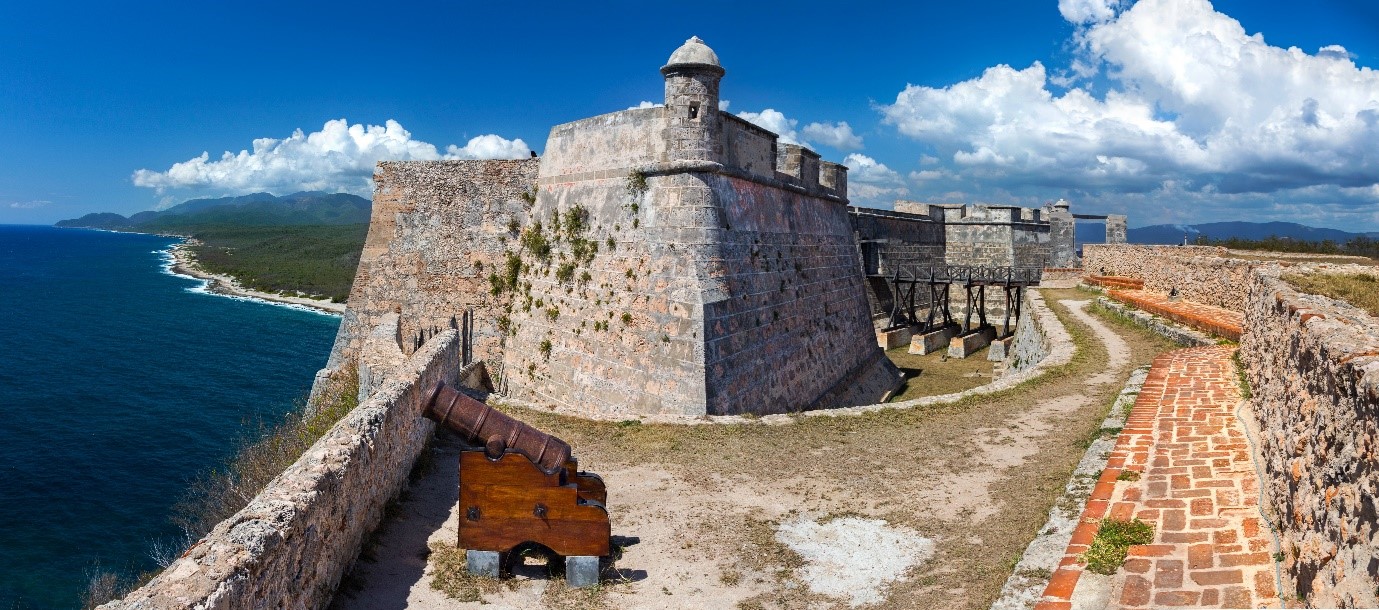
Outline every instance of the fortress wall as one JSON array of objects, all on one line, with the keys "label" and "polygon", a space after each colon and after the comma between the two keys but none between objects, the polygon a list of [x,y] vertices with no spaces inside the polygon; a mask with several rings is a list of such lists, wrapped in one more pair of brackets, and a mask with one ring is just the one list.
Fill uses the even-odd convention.
[{"label": "fortress wall", "polygon": [[[524,251],[523,291],[513,299],[513,336],[509,339],[505,366],[510,396],[572,413],[607,416],[630,416],[655,413],[704,414],[704,388],[702,307],[696,260],[713,240],[705,231],[691,229],[696,218],[712,221],[709,211],[689,205],[688,189],[669,185],[671,177],[650,176],[647,193],[628,193],[626,177],[544,183],[530,217],[548,229],[556,212],[565,218],[576,205],[588,211],[587,228],[579,237],[593,243],[598,249],[589,261],[575,261],[570,235],[553,244],[552,260],[546,264]],[[561,280],[557,274],[562,264],[574,264],[569,280]],[[543,342],[549,342],[549,352],[542,352]]]},{"label": "fortress wall", "polygon": [[[945,233],[943,224],[918,213],[895,212],[853,207],[849,209],[850,223],[860,250],[864,272],[869,275],[891,275],[897,268],[928,267],[944,264]],[[886,281],[879,279],[866,279],[869,310],[874,313],[889,312],[893,302],[892,288]],[[926,288],[916,292],[916,304],[927,307],[930,298]]]},{"label": "fortress wall", "polygon": [[[620,111],[559,125],[552,128],[541,160],[543,177],[566,176],[566,181],[618,177],[626,174],[628,170],[650,163],[668,160],[667,139],[660,137],[667,124],[664,107]],[[601,171],[602,175],[585,175]]]},{"label": "fortress wall", "polygon": [[375,176],[376,188],[371,223],[365,249],[327,369],[336,370],[356,358],[367,331],[377,325],[385,313],[401,311],[400,331],[405,351],[411,351],[416,333],[433,328],[450,328],[452,316],[458,320],[467,307],[475,310],[473,356],[496,363],[501,360],[502,337],[497,324],[507,307],[507,295],[491,295],[489,275],[503,270],[505,242],[517,236],[509,231],[510,221],[525,222],[527,203],[522,196],[536,185],[537,160],[509,161],[420,161],[379,163]]},{"label": "fortress wall", "polygon": [[1184,299],[1238,311],[1244,311],[1251,271],[1260,263],[1253,261],[1225,258],[1225,248],[1202,246],[1164,246],[1117,244],[1084,244],[1083,268],[1087,274],[1120,275],[1143,279],[1146,290],[1168,294],[1175,287]]},{"label": "fortress wall", "polygon": [[[1245,327],[1240,352],[1253,393],[1250,405],[1260,430],[1256,453],[1264,471],[1265,505],[1278,527],[1283,550],[1284,595],[1305,599],[1310,607],[1379,607],[1379,438],[1379,319],[1337,300],[1300,293],[1280,278],[1281,274],[1316,271],[1313,267],[1283,268],[1269,264],[1250,275],[1245,306]],[[1375,272],[1372,267],[1331,267],[1327,272]]]},{"label": "fortress wall", "polygon": [[[898,383],[898,375],[875,343],[857,251],[846,206],[829,200],[770,187],[737,177],[698,174],[682,178],[708,184],[726,227],[716,240],[717,253],[700,263],[708,284],[704,299],[705,367],[709,370],[708,407],[709,414],[770,413],[874,402]],[[855,392],[830,393],[844,380]]]},{"label": "fortress wall", "polygon": [[774,178],[775,172],[777,135],[767,130],[738,117],[722,112],[724,164],[762,178]]},{"label": "fortress wall", "polygon": [[[409,472],[433,431],[433,423],[421,417],[421,403],[438,380],[453,383],[466,372],[460,370],[459,336],[453,331],[438,335],[404,361],[396,373],[381,383],[375,394],[340,421],[237,514],[223,522],[155,578],[121,600],[100,606],[105,609],[171,610],[185,608],[326,608],[344,574],[356,559],[364,539],[380,522],[387,503],[404,489]],[[391,340],[396,330],[387,329],[377,335]],[[395,343],[390,348],[401,358]]]}]

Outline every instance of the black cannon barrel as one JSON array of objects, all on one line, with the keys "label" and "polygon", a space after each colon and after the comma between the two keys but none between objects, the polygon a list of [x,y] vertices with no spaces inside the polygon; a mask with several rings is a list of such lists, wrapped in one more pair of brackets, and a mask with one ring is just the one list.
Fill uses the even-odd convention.
[{"label": "black cannon barrel", "polygon": [[424,416],[467,438],[471,442],[477,441],[485,444],[485,449],[490,458],[497,458],[508,448],[525,456],[545,474],[554,474],[564,467],[571,454],[571,447],[562,440],[540,431],[448,386],[443,381],[437,383],[423,407]]}]

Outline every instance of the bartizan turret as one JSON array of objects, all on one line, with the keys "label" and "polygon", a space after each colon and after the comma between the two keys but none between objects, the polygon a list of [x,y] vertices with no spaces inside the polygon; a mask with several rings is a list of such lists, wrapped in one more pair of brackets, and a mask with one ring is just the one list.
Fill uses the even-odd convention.
[{"label": "bartizan turret", "polygon": [[667,155],[674,161],[697,161],[722,162],[722,120],[719,110],[719,83],[725,72],[715,52],[695,35],[672,53],[666,65],[660,69],[665,79],[665,103],[668,122],[665,135],[668,146]]}]

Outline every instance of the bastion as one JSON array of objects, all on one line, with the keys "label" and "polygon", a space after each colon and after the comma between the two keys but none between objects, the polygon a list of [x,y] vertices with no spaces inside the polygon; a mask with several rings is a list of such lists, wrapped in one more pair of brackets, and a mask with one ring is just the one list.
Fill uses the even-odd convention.
[{"label": "bastion", "polygon": [[875,343],[866,289],[847,204],[847,168],[800,146],[780,142],[776,134],[719,110],[719,83],[725,72],[714,52],[698,38],[691,38],[664,65],[665,105],[616,112],[552,127],[542,158],[518,161],[387,162],[379,164],[371,226],[357,276],[328,367],[332,371],[356,360],[363,339],[383,315],[398,312],[400,341],[407,351],[423,336],[451,326],[473,311],[472,357],[484,360],[509,398],[572,413],[598,416],[760,414],[875,403],[897,388],[902,378]]}]

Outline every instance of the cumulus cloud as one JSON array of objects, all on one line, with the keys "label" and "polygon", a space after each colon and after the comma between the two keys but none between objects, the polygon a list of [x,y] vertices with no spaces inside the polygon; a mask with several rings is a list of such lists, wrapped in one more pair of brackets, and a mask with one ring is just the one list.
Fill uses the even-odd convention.
[{"label": "cumulus cloud", "polygon": [[857,153],[851,153],[842,162],[848,167],[848,193],[852,204],[870,207],[889,207],[896,199],[909,194],[909,190],[904,179],[899,173],[870,157]]},{"label": "cumulus cloud", "polygon": [[782,113],[771,108],[767,108],[760,112],[739,112],[737,116],[777,134],[780,142],[808,146],[796,131],[797,120],[789,118]]},{"label": "cumulus cloud", "polygon": [[815,122],[805,126],[802,132],[805,137],[810,138],[823,144],[841,150],[859,150],[863,148],[863,141],[861,137],[856,135],[847,122],[841,122],[834,124]]},{"label": "cumulus cloud", "polygon": [[[1328,44],[1313,55],[1299,49],[1270,46],[1260,34],[1248,35],[1237,21],[1216,11],[1207,0],[1141,0],[1133,4],[1109,0],[1059,0],[1060,14],[1076,26],[1073,62],[1052,76],[1039,61],[1023,69],[998,64],[974,79],[939,88],[909,85],[881,110],[884,122],[924,144],[969,188],[979,182],[1015,192],[1028,188],[1063,189],[1095,198],[1102,194],[1196,193],[1225,202],[1232,195],[1273,195],[1277,198],[1313,197],[1312,201],[1343,205],[1379,182],[1379,72],[1356,65],[1344,47]],[[1371,206],[1379,199],[1357,199]]]},{"label": "cumulus cloud", "polygon": [[448,145],[442,154],[435,145],[416,139],[395,120],[387,120],[384,125],[349,124],[345,119],[327,121],[321,130],[308,134],[299,129],[285,139],[261,138],[253,140],[251,149],[233,153],[227,151],[213,161],[206,151],[199,156],[173,165],[165,171],[139,169],[132,174],[134,185],[154,189],[159,195],[171,190],[214,191],[226,194],[239,194],[262,191],[283,193],[305,190],[349,192],[369,197],[372,190],[371,176],[379,160],[515,159],[528,157],[530,148],[521,139],[509,140],[496,135],[482,135],[469,140],[465,146]]}]

